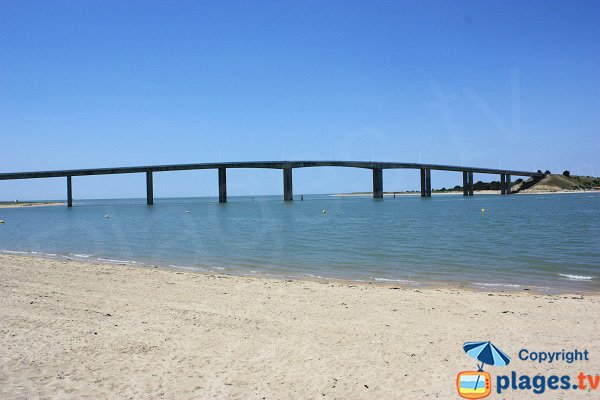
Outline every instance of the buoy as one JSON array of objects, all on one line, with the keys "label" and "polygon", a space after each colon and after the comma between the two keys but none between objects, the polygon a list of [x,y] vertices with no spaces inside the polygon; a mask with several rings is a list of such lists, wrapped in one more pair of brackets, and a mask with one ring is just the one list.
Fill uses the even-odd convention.
[{"label": "buoy", "polygon": [[327,211],[328,210],[324,209],[323,208],[322,213],[327,213]]},{"label": "buoy", "polygon": [[4,224],[6,222],[4,220],[0,220],[0,224]]},{"label": "buoy", "polygon": [[103,217],[105,218],[109,218],[109,215],[107,214]]},{"label": "buoy", "polygon": [[485,212],[485,208],[482,208],[481,211],[482,213]]},{"label": "buoy", "polygon": [[189,214],[191,212],[188,210],[184,211]]}]

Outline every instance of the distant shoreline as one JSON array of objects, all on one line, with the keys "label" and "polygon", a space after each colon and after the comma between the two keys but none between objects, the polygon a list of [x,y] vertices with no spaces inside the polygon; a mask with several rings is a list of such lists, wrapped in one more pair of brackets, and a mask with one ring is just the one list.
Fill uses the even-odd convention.
[{"label": "distant shoreline", "polygon": [[[0,203],[0,209],[22,208],[35,207],[58,206],[66,205],[66,202],[56,201],[23,201],[15,202],[5,201]],[[600,193],[600,190],[572,190],[552,191],[536,190],[534,191],[527,190],[511,194],[513,195],[534,195],[557,194],[571,194],[594,193]],[[302,194],[305,196],[320,195],[332,197],[372,197],[372,192],[353,192],[349,193],[315,194]],[[383,192],[384,197],[405,196],[420,196],[420,191],[411,192],[403,191],[401,192]],[[480,190],[473,193],[477,195],[499,195],[502,193],[498,190]],[[432,191],[432,195],[463,195],[462,191],[446,191],[442,192]],[[96,200],[120,200],[143,199],[142,197],[136,197],[132,198],[104,199],[79,199],[83,201]],[[219,198],[216,196],[198,196],[198,198]],[[258,195],[253,197],[275,196],[277,195]],[[230,197],[251,197],[248,195],[232,196]],[[171,199],[174,197],[165,197]],[[180,197],[187,199],[188,197]],[[300,194],[295,195],[300,197]]]},{"label": "distant shoreline", "polygon": [[31,207],[35,207],[54,206],[65,205],[65,203],[63,202],[35,202],[26,201],[22,202],[0,202],[0,209],[5,208],[18,208]]},{"label": "distant shoreline", "polygon": [[[553,191],[547,191],[540,190],[536,191],[523,191],[516,193],[512,193],[512,195],[524,195],[547,194],[567,194],[590,193],[600,193],[600,190],[575,190]],[[372,192],[357,192],[353,193],[343,193],[331,194],[328,196],[339,197],[368,197],[372,196]],[[420,192],[416,191],[414,192],[384,192],[383,195],[388,197],[399,196],[420,196]],[[432,191],[432,195],[463,195],[462,191],[450,191],[440,192]],[[474,191],[474,194],[480,194],[499,195],[502,193],[498,190],[483,190],[481,191]]]}]

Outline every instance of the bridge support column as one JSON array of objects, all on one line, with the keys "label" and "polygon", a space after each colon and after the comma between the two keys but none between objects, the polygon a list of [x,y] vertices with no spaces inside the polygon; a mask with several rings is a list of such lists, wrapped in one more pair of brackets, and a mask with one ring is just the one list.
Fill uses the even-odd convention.
[{"label": "bridge support column", "polygon": [[383,172],[381,168],[374,168],[373,171],[373,198],[383,198]]},{"label": "bridge support column", "polygon": [[506,175],[505,179],[506,189],[506,194],[511,194],[511,175],[507,174]]},{"label": "bridge support column", "polygon": [[153,205],[153,176],[152,171],[146,171],[146,176],[147,196],[147,205]]},{"label": "bridge support column", "polygon": [[292,201],[293,199],[292,177],[292,168],[285,168],[283,169],[284,197],[284,201]]},{"label": "bridge support column", "polygon": [[468,195],[468,173],[469,172],[463,171],[463,186],[462,184],[463,190],[463,195],[466,196]]},{"label": "bridge support column", "polygon": [[219,203],[226,203],[227,201],[227,197],[226,176],[226,168],[218,168],[218,172],[219,192]]},{"label": "bridge support column", "polygon": [[421,197],[431,197],[431,170],[427,168],[422,168],[421,171]]},{"label": "bridge support column", "polygon": [[69,174],[66,178],[67,178],[67,205],[68,207],[72,207],[73,200],[72,197],[72,178]]},{"label": "bridge support column", "polygon": [[471,196],[474,194],[473,191],[474,180],[473,179],[473,172],[468,172],[468,195]]},{"label": "bridge support column", "polygon": [[500,177],[500,190],[502,195],[506,194],[506,178],[505,174],[501,174]]}]

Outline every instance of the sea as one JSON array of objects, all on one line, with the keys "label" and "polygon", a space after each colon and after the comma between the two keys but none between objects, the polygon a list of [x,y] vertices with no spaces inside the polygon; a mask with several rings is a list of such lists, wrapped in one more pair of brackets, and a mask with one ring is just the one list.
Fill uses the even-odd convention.
[{"label": "sea", "polygon": [[377,199],[366,197],[320,195],[295,195],[294,202],[284,202],[280,196],[229,197],[227,204],[219,204],[216,198],[156,198],[154,206],[147,206],[144,199],[78,200],[71,209],[64,206],[27,207],[0,209],[0,253],[17,254],[144,267],[165,267],[210,273],[298,278],[339,279],[371,283],[385,282],[411,286],[442,285],[489,290],[530,290],[553,293],[600,292],[600,193],[509,195],[478,195],[467,197],[460,195],[434,195],[430,197],[400,196]]}]

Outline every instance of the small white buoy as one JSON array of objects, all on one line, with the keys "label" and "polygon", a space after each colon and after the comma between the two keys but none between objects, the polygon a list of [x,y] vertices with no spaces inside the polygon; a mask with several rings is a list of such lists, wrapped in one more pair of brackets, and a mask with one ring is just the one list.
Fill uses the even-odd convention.
[{"label": "small white buoy", "polygon": [[4,224],[6,222],[4,220],[0,220],[0,224]]},{"label": "small white buoy", "polygon": [[188,210],[184,211],[189,214],[191,212]]},{"label": "small white buoy", "polygon": [[481,211],[483,214],[485,212],[485,208],[482,208]]},{"label": "small white buoy", "polygon": [[105,218],[109,218],[109,215],[107,214],[103,217]]},{"label": "small white buoy", "polygon": [[322,211],[323,214],[327,213],[327,211],[328,210],[324,209]]}]

